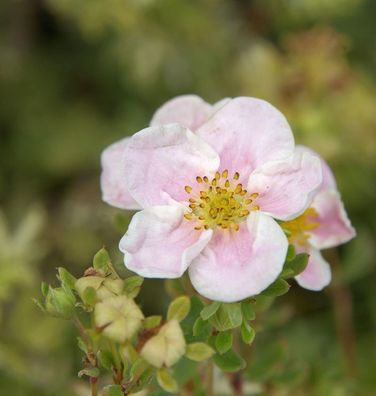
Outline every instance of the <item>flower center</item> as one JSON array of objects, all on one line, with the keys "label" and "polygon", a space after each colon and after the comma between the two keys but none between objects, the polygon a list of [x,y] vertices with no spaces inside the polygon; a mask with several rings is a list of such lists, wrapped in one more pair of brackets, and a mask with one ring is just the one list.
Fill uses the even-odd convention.
[{"label": "flower center", "polygon": [[307,246],[310,235],[310,231],[320,226],[320,223],[316,220],[318,220],[318,214],[316,210],[312,207],[310,207],[300,216],[293,220],[284,222],[281,224],[283,229],[289,233],[288,239],[290,244],[297,244],[301,246]]},{"label": "flower center", "polygon": [[238,181],[240,176],[237,171],[232,178],[228,178],[228,170],[224,170],[221,175],[218,171],[214,178],[210,181],[207,176],[197,176],[196,181],[200,187],[199,193],[194,193],[192,186],[185,186],[185,191],[190,194],[189,203],[190,212],[183,216],[188,220],[198,220],[199,222],[195,229],[214,229],[218,228],[239,230],[239,223],[245,221],[250,212],[256,210],[260,209],[258,205],[253,205],[254,200],[256,200],[259,194],[255,193],[249,194]]}]

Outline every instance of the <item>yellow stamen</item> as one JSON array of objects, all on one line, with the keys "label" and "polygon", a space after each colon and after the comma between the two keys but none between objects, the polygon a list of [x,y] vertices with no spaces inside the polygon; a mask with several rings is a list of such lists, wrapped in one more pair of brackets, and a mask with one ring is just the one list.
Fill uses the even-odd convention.
[{"label": "yellow stamen", "polygon": [[192,189],[192,187],[188,186],[183,187],[186,189],[184,190],[188,193],[191,193]]}]

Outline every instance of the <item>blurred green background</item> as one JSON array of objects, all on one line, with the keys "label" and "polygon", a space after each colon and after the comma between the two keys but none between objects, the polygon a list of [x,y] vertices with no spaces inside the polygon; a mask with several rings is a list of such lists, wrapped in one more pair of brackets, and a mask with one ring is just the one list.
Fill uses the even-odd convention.
[{"label": "blurred green background", "polygon": [[[117,243],[130,218],[101,202],[99,189],[100,153],[108,144],[147,126],[153,111],[165,101],[178,94],[196,93],[211,103],[227,96],[249,95],[265,98],[283,111],[293,127],[297,142],[307,144],[322,154],[334,169],[347,209],[358,234],[357,238],[331,255],[336,270],[333,286],[322,293],[307,292],[294,285],[288,295],[280,299],[260,321],[260,330],[252,352],[252,364],[246,375],[264,385],[259,395],[376,395],[376,275],[375,268],[376,182],[376,1],[370,0],[2,0],[0,6],[0,394],[10,396],[49,395],[87,395],[86,383],[76,378],[81,361],[75,343],[76,332],[70,323],[45,317],[30,300],[39,295],[40,280],[54,282],[55,268],[64,265],[78,277],[89,264],[94,254],[104,243],[120,263]],[[163,311],[166,299],[158,281],[149,281],[141,302],[151,311]]]}]

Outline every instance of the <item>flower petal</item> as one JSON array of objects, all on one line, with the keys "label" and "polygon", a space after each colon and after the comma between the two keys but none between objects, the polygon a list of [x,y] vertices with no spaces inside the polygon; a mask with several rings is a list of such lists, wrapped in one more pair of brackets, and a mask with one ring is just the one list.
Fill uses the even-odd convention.
[{"label": "flower petal", "polygon": [[211,105],[207,103],[201,98],[195,95],[182,95],[170,100],[160,107],[155,113],[151,121],[150,126],[158,126],[173,123],[178,123],[193,131],[194,131],[206,121],[211,113],[212,109]]},{"label": "flower petal", "polygon": [[283,267],[288,245],[287,239],[277,222],[270,217],[260,212],[253,212],[248,218],[246,223],[243,223],[238,231],[221,230],[214,233],[213,238],[202,252],[192,263],[189,268],[189,274],[192,284],[199,293],[212,300],[227,302],[238,301],[253,295],[257,295],[275,281]]},{"label": "flower petal", "polygon": [[102,200],[113,206],[125,209],[140,209],[140,206],[129,193],[127,189],[124,174],[125,174],[124,161],[124,152],[131,138],[125,138],[109,146],[102,152],[101,161],[102,167],[101,180]]},{"label": "flower petal", "polygon": [[132,219],[127,232],[120,241],[119,249],[124,253],[124,262],[127,268],[144,277],[163,278],[176,278],[182,275],[192,260],[197,256],[210,240],[213,231],[208,230],[201,233],[194,228],[192,223],[183,218],[184,210],[182,206],[178,205],[171,205],[169,206],[157,206],[149,208],[135,214]]},{"label": "flower petal", "polygon": [[333,247],[347,242],[354,237],[356,233],[347,215],[339,194],[337,190],[327,190],[317,194],[311,206],[317,211],[318,215],[317,223],[321,224],[318,227],[310,231],[310,243],[318,249],[324,249]]},{"label": "flower petal", "polygon": [[320,253],[317,249],[312,248],[306,253],[310,253],[308,264],[305,270],[295,278],[300,286],[309,290],[317,291],[321,290],[329,284],[331,280],[331,272],[329,264],[325,261]]},{"label": "flower petal", "polygon": [[225,102],[219,106],[219,110],[204,124],[197,130],[197,134],[212,146],[218,153],[221,159],[221,170],[227,169],[231,173],[239,172],[241,176],[241,181],[247,180],[251,171],[267,161],[281,159],[292,154],[294,147],[294,139],[289,124],[283,115],[270,104],[260,99],[244,97],[239,97]]},{"label": "flower petal", "polygon": [[128,189],[134,198],[144,207],[169,203],[172,199],[179,202],[187,200],[187,194],[184,187],[195,182],[196,176],[201,175],[213,176],[219,165],[219,157],[211,147],[185,127],[178,124],[169,124],[147,128],[133,135],[127,147],[125,155],[126,181]]},{"label": "flower petal", "polygon": [[252,193],[256,192],[260,195],[255,202],[265,212],[280,220],[289,220],[301,214],[311,204],[313,196],[321,184],[321,166],[320,161],[316,156],[306,152],[296,152],[286,160],[270,162],[266,164],[250,175],[247,190]]}]

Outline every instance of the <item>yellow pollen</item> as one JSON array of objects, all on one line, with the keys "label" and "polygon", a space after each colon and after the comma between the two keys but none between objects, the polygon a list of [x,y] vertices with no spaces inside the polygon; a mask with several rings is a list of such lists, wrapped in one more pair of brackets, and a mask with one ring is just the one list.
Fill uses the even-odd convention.
[{"label": "yellow pollen", "polygon": [[[237,232],[240,228],[240,223],[244,222],[251,211],[260,209],[258,205],[248,206],[258,197],[258,193],[254,192],[250,194],[243,188],[242,184],[237,182],[240,177],[239,173],[235,172],[232,178],[229,178],[228,170],[223,170],[222,173],[216,172],[214,178],[210,179],[206,176],[196,176],[196,183],[201,184],[199,193],[196,193],[191,186],[185,186],[185,191],[193,195],[189,200],[189,207],[192,211],[184,215],[185,219],[195,221],[194,229],[198,230],[209,229],[217,229],[228,230],[225,232]],[[203,181],[207,184],[202,185]]]},{"label": "yellow pollen", "polygon": [[282,222],[281,227],[289,233],[288,239],[290,244],[297,244],[301,246],[307,246],[310,235],[309,231],[313,230],[320,226],[320,224],[318,221],[318,213],[313,207],[309,207],[303,214],[291,221]]}]

